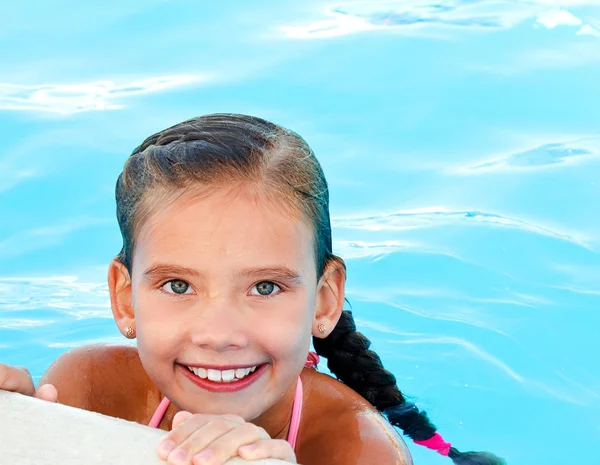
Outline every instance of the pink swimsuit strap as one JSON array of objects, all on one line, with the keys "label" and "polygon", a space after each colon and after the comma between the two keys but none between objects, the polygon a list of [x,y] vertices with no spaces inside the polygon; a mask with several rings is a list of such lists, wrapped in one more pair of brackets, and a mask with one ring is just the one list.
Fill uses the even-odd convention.
[{"label": "pink swimsuit strap", "polygon": [[153,428],[157,428],[170,404],[170,400],[166,397],[164,397],[159,404],[150,421],[148,425]]},{"label": "pink swimsuit strap", "polygon": [[[287,441],[289,442],[293,449],[295,449],[297,441],[302,410],[303,402],[303,386],[300,376],[298,378],[292,410],[292,413]],[[149,427],[157,428],[170,404],[170,400],[166,397],[164,397],[153,415],[148,425]],[[305,367],[311,367],[316,368],[319,362],[319,357],[315,352],[310,352],[306,362]]]}]

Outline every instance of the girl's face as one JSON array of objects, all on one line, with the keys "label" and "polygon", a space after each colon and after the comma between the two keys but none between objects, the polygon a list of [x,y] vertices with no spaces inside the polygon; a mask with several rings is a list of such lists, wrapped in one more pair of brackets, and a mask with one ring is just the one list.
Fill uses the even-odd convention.
[{"label": "girl's face", "polygon": [[157,205],[154,213],[143,225],[137,237],[131,279],[139,355],[145,369],[158,388],[180,408],[188,411],[217,414],[235,413],[250,421],[272,407],[293,388],[306,359],[309,348],[317,288],[312,229],[299,218],[284,213],[282,208],[246,188],[228,191],[220,190],[205,196],[184,196],[162,209]]}]

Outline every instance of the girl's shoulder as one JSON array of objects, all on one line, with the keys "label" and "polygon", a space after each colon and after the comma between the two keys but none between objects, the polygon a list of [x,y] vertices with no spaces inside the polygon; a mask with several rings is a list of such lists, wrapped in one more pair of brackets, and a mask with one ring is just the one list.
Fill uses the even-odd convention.
[{"label": "girl's shoulder", "polygon": [[304,369],[302,376],[304,387],[305,401],[299,435],[299,463],[323,464],[342,463],[349,465],[361,465],[377,463],[383,465],[411,465],[412,461],[409,451],[401,436],[373,406],[356,392],[336,379],[311,369]]},{"label": "girl's shoulder", "polygon": [[147,375],[141,363],[136,347],[131,346],[99,345],[81,346],[64,353],[50,366],[40,381],[39,385],[49,383],[57,388],[59,403],[133,421],[146,419],[148,407],[139,403],[157,404],[160,400],[160,394]]}]

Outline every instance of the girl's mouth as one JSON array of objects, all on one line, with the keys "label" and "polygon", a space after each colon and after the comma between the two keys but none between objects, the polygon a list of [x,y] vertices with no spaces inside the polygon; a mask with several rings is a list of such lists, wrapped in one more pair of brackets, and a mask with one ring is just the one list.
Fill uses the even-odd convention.
[{"label": "girl's mouth", "polygon": [[226,370],[208,369],[201,367],[192,367],[188,366],[187,368],[197,376],[203,379],[207,379],[214,382],[220,382],[227,383],[243,379],[256,370],[258,366],[254,366],[245,368],[230,369]]},{"label": "girl's mouth", "polygon": [[206,390],[213,392],[234,392],[244,389],[254,383],[264,372],[267,368],[269,364],[262,364],[260,365],[252,366],[241,368],[220,370],[212,368],[196,367],[181,365],[177,365],[182,370],[184,375],[198,386]]}]

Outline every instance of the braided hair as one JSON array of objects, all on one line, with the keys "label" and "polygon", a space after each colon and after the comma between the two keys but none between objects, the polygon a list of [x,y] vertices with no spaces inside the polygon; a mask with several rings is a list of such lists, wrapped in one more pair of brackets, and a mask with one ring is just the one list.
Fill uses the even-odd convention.
[{"label": "braided hair", "polygon": [[[152,211],[153,203],[159,195],[180,195],[185,188],[189,190],[240,181],[259,183],[276,195],[278,200],[298,210],[313,226],[315,256],[318,278],[322,276],[327,263],[333,260],[344,262],[333,255],[329,209],[329,190],[322,168],[309,145],[296,133],[263,119],[251,116],[234,114],[214,114],[198,117],[175,125],[149,137],[130,155],[116,184],[117,217],[123,238],[123,246],[118,258],[131,273],[136,231]],[[425,446],[451,458],[456,465],[500,465],[505,462],[489,453],[461,452],[444,441],[426,415],[406,399],[397,386],[395,376],[383,367],[379,356],[370,349],[370,340],[358,332],[351,311],[344,311],[332,333],[326,339],[314,338],[313,344],[318,354],[327,358],[330,371],[341,381],[361,395],[387,417],[391,424],[399,428],[416,443]]]},{"label": "braided hair", "polygon": [[325,338],[313,337],[313,345],[317,353],[326,358],[328,368],[338,379],[358,393],[386,416],[391,424],[399,428],[418,445],[424,446],[452,459],[456,465],[505,465],[505,460],[486,452],[461,452],[443,439],[429,419],[426,413],[419,410],[415,404],[407,401],[397,385],[395,376],[383,367],[381,360],[377,353],[370,349],[371,341],[358,331],[351,311],[345,309],[331,334]]}]

